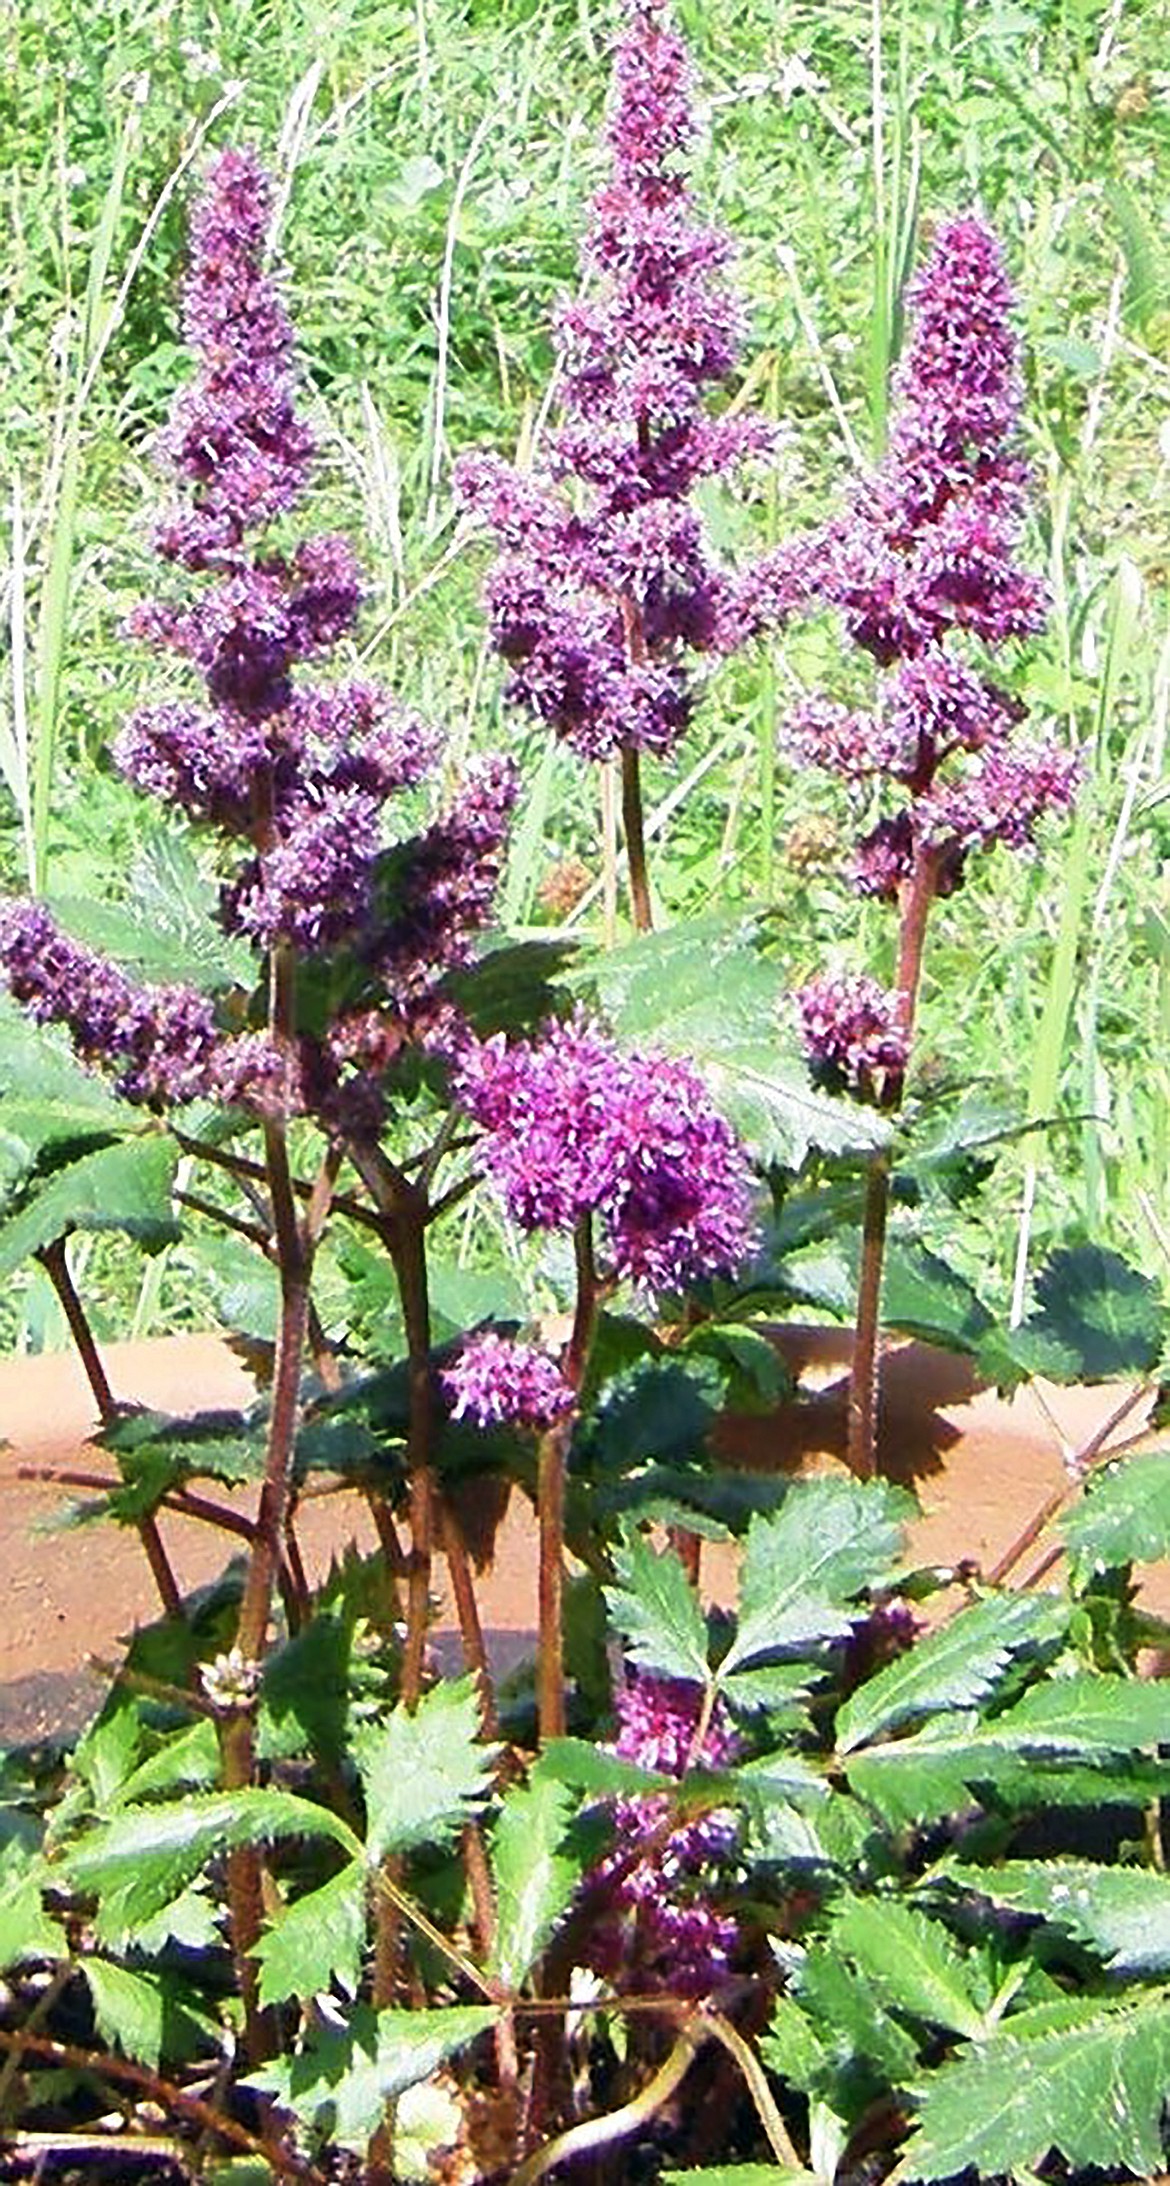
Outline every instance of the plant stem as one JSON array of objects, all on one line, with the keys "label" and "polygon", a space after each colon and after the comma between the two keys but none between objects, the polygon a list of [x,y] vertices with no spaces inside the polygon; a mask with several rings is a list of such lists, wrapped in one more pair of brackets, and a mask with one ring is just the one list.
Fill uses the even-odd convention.
[{"label": "plant stem", "polygon": [[641,783],[640,754],[636,748],[623,745],[621,755],[623,829],[626,851],[632,920],[636,933],[652,931],[653,919],[647,863]]},{"label": "plant stem", "polygon": [[[567,1460],[576,1414],[575,1409],[551,1426],[541,1438],[538,1457],[538,1512],[539,1534],[537,1694],[539,1735],[542,1742],[565,1733],[563,1606],[564,1507]],[[565,1377],[577,1393],[582,1386],[602,1294],[594,1257],[591,1216],[587,1213],[578,1218],[574,1234],[577,1286],[574,1322],[564,1363]]]},{"label": "plant stem", "polygon": [[[847,1461],[861,1479],[873,1478],[877,1470],[879,1386],[880,1305],[890,1193],[890,1158],[884,1150],[871,1159],[866,1188],[854,1340],[848,1396]],[[929,915],[938,887],[938,863],[935,853],[920,850],[901,893],[897,989],[897,1024],[905,1037],[908,1057],[914,1030]],[[906,1067],[889,1078],[882,1104],[889,1113],[896,1112],[903,1099]]]},{"label": "plant stem", "polygon": [[681,2031],[663,2064],[638,2095],[616,2110],[567,2129],[529,2156],[513,2174],[509,2186],[532,2186],[572,2156],[613,2146],[649,2122],[673,2095],[688,2072],[707,2030],[703,2027]]},{"label": "plant stem", "polygon": [[475,1678],[480,1707],[482,1735],[489,1744],[498,1741],[500,1734],[499,1716],[466,1543],[457,1516],[448,1503],[440,1500],[441,1537],[455,1599],[465,1664]]},{"label": "plant stem", "polygon": [[[340,1148],[330,1146],[300,1216],[289,1160],[286,1125],[278,1115],[264,1121],[265,1178],[268,1188],[280,1281],[280,1314],[263,1477],[235,1644],[249,1674],[257,1673],[265,1652],[274,1590],[281,1568],[310,1304],[310,1287],[314,1253],[330,1207],[341,1158]],[[276,2038],[275,2020],[259,2004],[259,1969],[252,1952],[263,1928],[262,1857],[256,1846],[240,1846],[227,1855],[227,1884],[232,1948],[244,2006],[245,2048],[252,2064],[270,2054]],[[224,1790],[241,1789],[252,1783],[255,1768],[254,1693],[245,1691],[235,1705],[225,1708],[220,1727],[221,1778]],[[290,1044],[295,1028],[295,956],[287,944],[274,948],[270,961],[269,1030],[277,1044]]]},{"label": "plant stem", "polygon": [[221,2139],[249,2153],[261,2155],[277,2175],[306,2182],[306,2186],[326,2186],[321,2174],[312,2163],[287,2151],[276,2142],[251,2133],[227,2115],[148,2068],[118,2056],[20,2030],[0,2030],[0,2049],[19,2055],[27,2053],[47,2062],[135,2087],[166,2110],[188,2118]]},{"label": "plant stem", "polygon": [[[111,1425],[119,1414],[90,1323],[72,1277],[64,1238],[58,1238],[38,1252],[37,1257],[45,1268],[60,1303],[93,1396],[103,1428]],[[182,1597],[162,1539],[154,1510],[140,1516],[136,1527],[166,1616],[182,1618]]]}]

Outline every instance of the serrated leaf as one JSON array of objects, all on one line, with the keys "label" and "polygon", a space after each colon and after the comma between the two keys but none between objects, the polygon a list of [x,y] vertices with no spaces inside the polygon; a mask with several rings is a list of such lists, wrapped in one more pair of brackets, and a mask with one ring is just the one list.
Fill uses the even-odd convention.
[{"label": "serrated leaf", "polygon": [[92,1998],[96,2025],[103,2039],[131,2058],[156,2070],[164,2056],[183,2054],[206,2039],[206,2023],[201,2016],[186,2009],[177,1995],[173,1980],[151,1972],[135,1971],[91,1955],[80,1962]]},{"label": "serrated leaf", "polygon": [[5,1103],[18,1102],[34,1114],[41,1104],[61,1104],[85,1120],[86,1129],[102,1123],[116,1136],[126,1127],[126,1109],[99,1077],[81,1066],[65,1036],[56,1029],[38,1025],[5,993],[0,996],[0,1095]]},{"label": "serrated leaf", "polygon": [[814,2087],[842,2117],[859,2116],[877,2091],[908,2086],[918,2075],[918,2049],[914,2038],[896,2021],[868,1981],[822,1943],[809,1947],[796,1979],[797,1998],[807,2013],[824,2053],[824,2071]]},{"label": "serrated leaf", "polygon": [[1109,2173],[1122,2166],[1144,2178],[1164,2169],[1163,2119],[1170,2078],[1170,2001],[1157,1996],[1130,2009],[1103,2009],[1087,2026],[1059,2028],[1024,2040],[1007,2025],[1000,2035],[944,2064],[922,2083],[917,2128],[893,2177],[897,2180],[942,2180],[972,2168],[985,2178],[1035,2166],[1056,2149],[1075,2173],[1096,2166]]},{"label": "serrated leaf", "polygon": [[158,1807],[124,1810],[115,1820],[83,1836],[63,1852],[61,1865],[72,1887],[82,1893],[119,1892],[120,1917],[130,1922],[148,1917],[164,1905],[214,1857],[236,1845],[260,1843],[287,1836],[325,1837],[341,1845],[352,1857],[361,1857],[363,1847],[346,1824],[329,1810],[290,1793],[266,1788],[197,1795]]},{"label": "serrated leaf", "polygon": [[171,1791],[179,1787],[194,1789],[215,1784],[221,1763],[218,1737],[213,1721],[204,1718],[167,1739],[162,1746],[117,1783],[114,1803],[122,1807],[158,1793]]},{"label": "serrated leaf", "polygon": [[[1014,1707],[982,1724],[971,1714],[941,1717],[917,1735],[852,1754],[845,1763],[849,1785],[894,1824],[939,1819],[962,1810],[983,1788],[1019,1803],[1044,1803],[1058,1795],[1061,1776],[1067,1771],[1079,1799],[1106,1796],[1105,1771],[1120,1759],[1157,1746],[1170,1736],[1170,1700],[1160,1686],[1122,1677],[1086,1674],[1044,1681],[1030,1688]],[[1139,1795],[1137,1774],[1131,1761],[1128,1766],[1134,1796]]]},{"label": "serrated leaf", "polygon": [[550,1740],[542,1749],[540,1763],[541,1772],[555,1777],[561,1782],[598,1798],[647,1796],[676,1791],[678,1787],[675,1779],[625,1760],[583,1739],[563,1737]]},{"label": "serrated leaf", "polygon": [[1159,1450],[1116,1461],[1091,1475],[1084,1498],[1061,1518],[1059,1530],[1072,1552],[1094,1569],[1109,1569],[1128,1563],[1148,1563],[1170,1555],[1170,1450]]},{"label": "serrated leaf", "polygon": [[983,1334],[992,1326],[992,1317],[964,1276],[915,1238],[900,1236],[895,1229],[888,1240],[882,1284],[882,1317],[884,1325],[895,1331],[954,1350],[975,1353]]},{"label": "serrated leaf", "polygon": [[499,2015],[495,2007],[463,2006],[446,2009],[386,2010],[376,2013],[366,2005],[354,2009],[344,2031],[324,2030],[297,2056],[282,2059],[251,2074],[247,2084],[274,2095],[309,2131],[340,2146],[364,2152],[383,2119],[387,2105],[412,2086],[429,2079],[442,2062],[494,2024]]},{"label": "serrated leaf", "polygon": [[297,1899],[264,1934],[252,1953],[260,1963],[260,2004],[280,2003],[291,1996],[305,2002],[336,1982],[350,1998],[357,1993],[366,1938],[368,1873],[362,1861],[353,1861],[320,1887]]},{"label": "serrated leaf", "polygon": [[251,989],[257,977],[256,959],[245,943],[226,934],[215,916],[218,890],[203,874],[189,847],[182,839],[157,836],[142,849],[131,875],[131,895],[118,904],[93,898],[51,893],[50,904],[62,927],[78,941],[114,959],[149,984],[181,982],[206,992],[236,984]]},{"label": "serrated leaf", "polygon": [[643,1536],[635,1536],[614,1558],[618,1584],[604,1589],[612,1621],[627,1640],[632,1661],[639,1667],[704,1685],[708,1681],[707,1630],[701,1606],[678,1557],[669,1551],[658,1555]]},{"label": "serrated leaf", "polygon": [[24,1205],[0,1226],[0,1276],[9,1276],[37,1251],[76,1230],[123,1232],[151,1251],[176,1239],[181,1234],[172,1209],[172,1190],[178,1155],[176,1145],[160,1133],[148,1133],[105,1145],[27,1185]]},{"label": "serrated leaf", "polygon": [[1116,1253],[1097,1246],[1086,1245],[1055,1251],[1036,1277],[1034,1309],[1017,1329],[993,1329],[980,1346],[979,1356],[985,1372],[1003,1386],[1030,1375],[1043,1375],[1058,1382],[1091,1381],[1150,1374],[1160,1360],[1165,1336],[1165,1316],[1155,1284]]},{"label": "serrated leaf", "polygon": [[844,1755],[883,1733],[939,1713],[974,1707],[991,1696],[1018,1654],[1056,1639],[1067,1621],[1067,1613],[1056,1603],[1036,1594],[995,1595],[965,1608],[944,1626],[917,1639],[910,1649],[880,1670],[845,1701],[836,1718],[836,1747]]},{"label": "serrated leaf", "polygon": [[897,1901],[852,1898],[834,1918],[830,1932],[832,1944],[856,1964],[886,2003],[928,2023],[972,2039],[983,2032],[983,2016],[973,1998],[969,1972],[954,1941],[943,1924]]},{"label": "serrated leaf", "polygon": [[791,1997],[781,1996],[775,2001],[767,2032],[760,2038],[759,2049],[764,2062],[777,2076],[802,2093],[809,2094],[824,2079],[827,2063],[826,2051],[805,2010]]},{"label": "serrated leaf", "polygon": [[814,1086],[793,1032],[785,1029],[781,1010],[784,994],[782,967],[756,947],[752,925],[738,916],[715,915],[642,936],[582,968],[573,984],[593,988],[619,1037],[690,1059],[702,1072],[714,1097],[760,1163],[799,1169],[812,1149],[835,1154],[876,1149],[889,1141],[891,1125],[876,1111],[826,1095]]},{"label": "serrated leaf", "polygon": [[63,1926],[44,1911],[41,1886],[48,1875],[40,1862],[0,1885],[0,1972],[31,1960],[56,1960],[69,1956],[69,1943]]},{"label": "serrated leaf", "polygon": [[491,1967],[509,1989],[517,1989],[535,1963],[557,1923],[571,1901],[581,1875],[581,1864],[564,1849],[570,1823],[579,1803],[564,1780],[541,1772],[534,1774],[526,1786],[515,1786],[507,1792],[492,1836],[491,1857],[497,1907],[497,1932]]},{"label": "serrated leaf", "polygon": [[578,1437],[587,1468],[625,1474],[649,1462],[689,1458],[700,1452],[725,1396],[727,1373],[711,1358],[671,1355],[641,1359],[608,1379],[601,1387],[585,1432]]},{"label": "serrated leaf", "polygon": [[1109,1972],[1143,1976],[1170,1971],[1170,1877],[1148,1869],[1104,1865],[1087,1860],[1063,1859],[1047,1861],[1011,1861],[988,1869],[953,1861],[942,1871],[949,1882],[988,1899],[997,1906],[1037,1916],[1075,1937],[1106,1962]]},{"label": "serrated leaf", "polygon": [[480,1711],[473,1678],[441,1683],[423,1697],[413,1715],[400,1705],[385,1724],[369,1730],[355,1746],[355,1757],[363,1786],[368,1817],[366,1857],[374,1865],[390,1854],[409,1851],[423,1844],[449,1843],[477,1812],[490,1788],[494,1751],[480,1740]]},{"label": "serrated leaf", "polygon": [[848,1608],[860,1592],[883,1583],[902,1553],[904,1520],[914,1512],[912,1498],[886,1484],[826,1478],[795,1483],[777,1514],[754,1518],[749,1528],[742,1570],[737,1633],[718,1671],[720,1682],[766,1653],[814,1646],[847,1633],[852,1623]]}]

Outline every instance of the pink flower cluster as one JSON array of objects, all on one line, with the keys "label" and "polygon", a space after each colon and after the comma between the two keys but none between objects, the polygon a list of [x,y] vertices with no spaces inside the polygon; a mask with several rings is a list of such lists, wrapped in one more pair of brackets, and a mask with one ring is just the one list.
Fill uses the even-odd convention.
[{"label": "pink flower cluster", "polygon": [[467,1418],[484,1428],[503,1423],[542,1431],[574,1406],[575,1395],[555,1359],[545,1350],[486,1329],[467,1339],[451,1364],[442,1371],[441,1380],[456,1420]]},{"label": "pink flower cluster", "polygon": [[623,1051],[599,1026],[579,1019],[546,1027],[539,1041],[506,1043],[503,1037],[467,1048],[456,1075],[456,1095],[486,1133],[479,1159],[504,1196],[509,1213],[524,1229],[572,1230],[583,1215],[597,1216],[608,1272],[653,1290],[673,1290],[736,1266],[748,1251],[752,1233],[752,1178],[746,1154],[690,1063]]}]

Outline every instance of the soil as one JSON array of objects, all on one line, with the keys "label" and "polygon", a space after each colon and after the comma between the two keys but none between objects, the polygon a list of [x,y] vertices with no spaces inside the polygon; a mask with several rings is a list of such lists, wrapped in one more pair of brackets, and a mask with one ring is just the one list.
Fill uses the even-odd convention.
[{"label": "soil", "polygon": [[[139,1545],[132,1533],[110,1524],[53,1532],[62,1501],[85,1490],[60,1484],[61,1472],[107,1473],[108,1461],[85,1440],[95,1424],[92,1398],[72,1353],[0,1361],[0,1490],[4,1522],[0,1530],[0,1745],[36,1741],[77,1728],[98,1703],[104,1681],[99,1665],[111,1661],[134,1624],[158,1615],[157,1597]],[[1047,1496],[1062,1485],[1066,1456],[1084,1448],[1115,1414],[1128,1393],[1114,1384],[1077,1390],[1036,1385],[1007,1402],[976,1386],[964,1360],[912,1342],[890,1350],[883,1372],[881,1467],[886,1476],[913,1486],[923,1513],[912,1528],[911,1547],[917,1560],[951,1565],[968,1558],[988,1573]],[[847,1337],[835,1329],[784,1328],[776,1340],[813,1398],[763,1419],[729,1419],[718,1430],[721,1453],[748,1468],[809,1472],[843,1466]],[[209,1335],[110,1345],[104,1355],[116,1398],[175,1412],[248,1402],[252,1381],[226,1342]],[[507,1670],[526,1652],[535,1623],[535,1529],[527,1500],[515,1495],[497,1535],[493,1563],[480,1582],[480,1605],[493,1662]],[[351,1540],[373,1547],[373,1528],[361,1499],[347,1492],[302,1505],[297,1528],[311,1579]],[[182,1587],[209,1582],[222,1567],[224,1540],[208,1526],[167,1513],[160,1523]],[[436,1566],[436,1651],[444,1667],[457,1667],[460,1653],[445,1570]],[[704,1552],[704,1578],[716,1600],[734,1596],[734,1552],[717,1547]],[[1143,1594],[1149,1605],[1170,1616],[1170,1563],[1152,1567]],[[1140,1405],[1115,1432],[1125,1438],[1142,1424]],[[1024,1578],[1046,1548],[1043,1541],[1018,1566]]]}]

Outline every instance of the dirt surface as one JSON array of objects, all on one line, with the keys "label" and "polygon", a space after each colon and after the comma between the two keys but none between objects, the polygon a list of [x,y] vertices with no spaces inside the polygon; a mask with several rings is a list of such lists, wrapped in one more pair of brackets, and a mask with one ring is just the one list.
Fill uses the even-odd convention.
[{"label": "dirt surface", "polygon": [[[87,1492],[61,1474],[110,1475],[109,1461],[85,1439],[94,1426],[93,1400],[72,1354],[0,1362],[0,1515],[0,1745],[37,1739],[80,1724],[101,1698],[102,1673],[85,1665],[115,1658],[124,1635],[159,1612],[153,1582],[135,1536],[109,1523],[67,1532],[47,1530],[63,1502]],[[883,1374],[882,1470],[915,1489],[923,1514],[912,1529],[912,1553],[921,1561],[955,1563],[966,1557],[987,1573],[1065,1476],[1065,1456],[1085,1448],[1117,1412],[1126,1392],[1113,1385],[1090,1389],[1032,1388],[1007,1403],[974,1388],[964,1361],[910,1343],[891,1352]],[[777,1339],[815,1398],[767,1419],[729,1420],[718,1431],[723,1453],[752,1468],[817,1471],[843,1464],[847,1338],[833,1330],[784,1330]],[[109,1346],[105,1359],[116,1397],[173,1412],[246,1403],[254,1392],[242,1364],[220,1338],[204,1336]],[[528,1504],[515,1495],[497,1539],[495,1561],[481,1583],[480,1605],[494,1661],[505,1668],[522,1654],[535,1620],[535,1531]],[[373,1528],[362,1501],[348,1492],[303,1505],[297,1531],[311,1578],[351,1539],[372,1547]],[[196,1521],[164,1513],[160,1525],[183,1588],[207,1582],[223,1567],[223,1536]],[[459,1663],[453,1612],[440,1564],[437,1651],[445,1667]],[[731,1553],[717,1549],[705,1552],[705,1579],[718,1599],[732,1598],[734,1573]],[[1170,1616],[1170,1564],[1154,1567],[1145,1591],[1150,1604]],[[1018,1565],[1025,1578],[1049,1546],[1045,1538]],[[1140,1407],[1114,1432],[1117,1441],[1142,1424]]]}]

